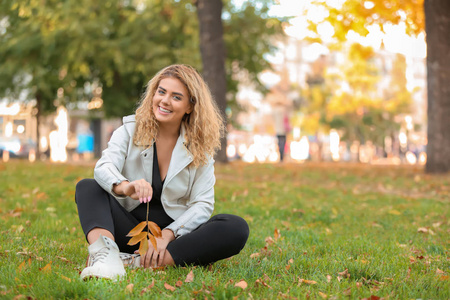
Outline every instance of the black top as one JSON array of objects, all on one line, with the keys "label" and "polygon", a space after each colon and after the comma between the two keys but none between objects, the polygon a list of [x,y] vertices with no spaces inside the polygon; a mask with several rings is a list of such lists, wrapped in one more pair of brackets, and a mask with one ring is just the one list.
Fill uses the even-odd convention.
[{"label": "black top", "polygon": [[[154,144],[153,168],[152,173],[152,185],[153,193],[152,198],[149,204],[149,213],[148,220],[156,223],[162,229],[166,227],[174,221],[170,216],[168,216],[163,207],[161,201],[161,196],[164,183],[165,179],[161,180],[157,155],[156,145]],[[131,212],[138,221],[146,221],[147,203],[142,203],[135,209]]]}]

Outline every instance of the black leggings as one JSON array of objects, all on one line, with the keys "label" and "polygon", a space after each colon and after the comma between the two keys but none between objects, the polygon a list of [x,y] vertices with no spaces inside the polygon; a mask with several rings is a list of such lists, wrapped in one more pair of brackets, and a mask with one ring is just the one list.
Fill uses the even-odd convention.
[{"label": "black leggings", "polygon": [[[220,214],[214,216],[209,220],[190,233],[180,237],[168,244],[167,249],[171,255],[176,265],[207,265],[228,257],[238,254],[244,247],[249,235],[249,227],[245,220],[238,216],[227,214]],[[135,218],[132,213],[125,210],[113,196],[100,187],[94,179],[82,179],[76,186],[75,200],[77,204],[81,226],[86,236],[94,228],[104,228],[112,233],[121,252],[133,253],[139,245],[132,246],[126,245],[130,238],[126,237],[127,233],[141,221]]]}]

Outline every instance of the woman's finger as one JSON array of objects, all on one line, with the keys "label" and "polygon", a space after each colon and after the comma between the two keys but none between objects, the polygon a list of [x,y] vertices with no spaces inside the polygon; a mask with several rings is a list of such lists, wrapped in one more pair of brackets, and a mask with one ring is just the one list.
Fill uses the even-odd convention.
[{"label": "woman's finger", "polygon": [[162,266],[164,259],[165,250],[163,250],[159,252],[158,265],[158,267]]}]

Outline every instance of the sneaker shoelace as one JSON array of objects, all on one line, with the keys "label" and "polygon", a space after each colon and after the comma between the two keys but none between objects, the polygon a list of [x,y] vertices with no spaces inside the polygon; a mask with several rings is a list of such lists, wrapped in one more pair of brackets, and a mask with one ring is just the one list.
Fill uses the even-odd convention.
[{"label": "sneaker shoelace", "polygon": [[120,257],[125,266],[130,266],[134,265],[135,259],[140,255],[134,255],[127,253],[120,253]]},{"label": "sneaker shoelace", "polygon": [[89,266],[91,266],[95,264],[97,262],[104,262],[104,261],[108,255],[109,251],[108,252],[109,248],[105,247],[101,249],[96,253],[97,254],[91,256]]}]

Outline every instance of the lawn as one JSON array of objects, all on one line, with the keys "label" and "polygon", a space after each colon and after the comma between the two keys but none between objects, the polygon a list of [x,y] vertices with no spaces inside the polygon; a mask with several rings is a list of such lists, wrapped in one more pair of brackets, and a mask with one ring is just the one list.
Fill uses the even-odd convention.
[{"label": "lawn", "polygon": [[341,164],[315,164],[249,165],[238,163],[216,166],[216,213],[232,213],[244,217],[250,225],[250,237],[246,246],[239,255],[207,267],[168,268],[157,271],[140,269],[129,271],[126,279],[116,283],[105,280],[80,281],[79,273],[84,267],[87,252],[87,246],[79,222],[74,201],[75,184],[82,178],[93,176],[92,165],[83,166],[16,161],[0,164],[0,298],[9,299],[74,299],[125,299],[142,298],[163,299],[171,297],[178,299],[308,299],[386,298],[395,299],[450,299],[450,175],[431,176],[424,174],[422,168]]}]

